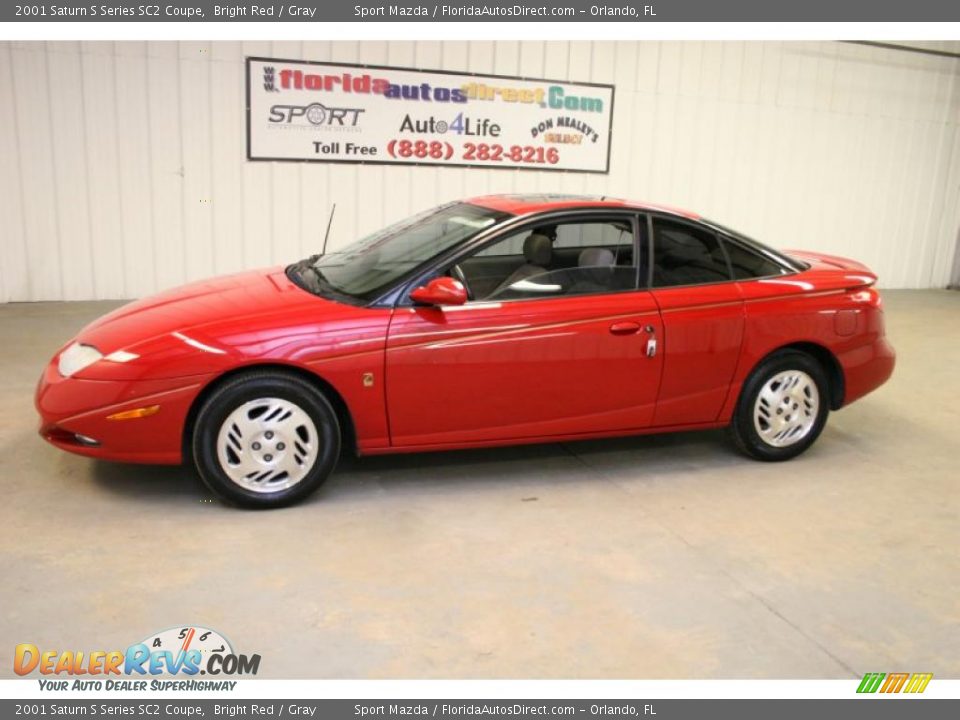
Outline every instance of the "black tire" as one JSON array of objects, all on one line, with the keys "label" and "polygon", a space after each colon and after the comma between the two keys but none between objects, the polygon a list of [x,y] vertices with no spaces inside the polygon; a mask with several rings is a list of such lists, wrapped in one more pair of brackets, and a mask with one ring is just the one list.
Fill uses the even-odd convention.
[{"label": "black tire", "polygon": [[[822,431],[829,413],[830,389],[825,371],[817,360],[804,352],[793,350],[783,350],[770,355],[755,368],[743,385],[729,430],[733,443],[746,455],[759,460],[773,462],[788,460],[802,453],[814,443]],[[817,388],[818,400],[812,423],[807,433],[791,444],[782,447],[771,444],[759,433],[753,416],[758,397],[764,386],[778,374],[786,371],[801,371],[812,379]]]},{"label": "black tire", "polygon": [[[219,498],[231,504],[252,508],[276,508],[299,502],[318,488],[328,477],[336,465],[340,452],[341,432],[337,414],[321,390],[295,374],[267,370],[247,372],[232,378],[219,387],[206,399],[197,416],[193,431],[192,452],[195,465],[204,484]],[[317,434],[317,452],[312,466],[295,484],[279,490],[258,492],[247,488],[230,478],[220,460],[218,449],[218,439],[221,428],[230,414],[248,402],[262,398],[277,398],[294,404],[312,420]]]}]

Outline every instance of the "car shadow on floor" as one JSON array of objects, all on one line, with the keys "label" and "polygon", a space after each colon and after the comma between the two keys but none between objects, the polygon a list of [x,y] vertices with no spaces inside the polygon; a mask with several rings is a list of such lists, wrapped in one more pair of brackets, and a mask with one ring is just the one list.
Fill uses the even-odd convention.
[{"label": "car shadow on floor", "polygon": [[[473,485],[508,485],[532,481],[581,481],[585,475],[623,476],[646,472],[659,478],[677,472],[687,472],[696,464],[707,463],[718,469],[746,461],[724,440],[722,431],[709,430],[673,434],[634,436],[560,443],[523,445],[463,450],[343,458],[334,475],[318,494],[327,501],[366,492],[368,484],[357,480],[374,479],[384,490],[401,489],[407,487],[448,489]],[[564,468],[578,471],[564,473]]]},{"label": "car shadow on floor", "polygon": [[92,460],[91,475],[96,485],[118,495],[129,498],[141,498],[146,501],[163,500],[188,500],[195,503],[198,497],[207,497],[211,495],[203,485],[193,467],[189,465],[143,465]]},{"label": "car shadow on floor", "polygon": [[[732,450],[720,431],[710,430],[672,434],[636,436],[562,443],[522,445],[492,448],[371,456],[360,458],[345,453],[329,481],[304,502],[325,502],[352,501],[384,491],[412,489],[442,489],[449,492],[481,486],[486,487],[523,484],[531,481],[582,482],[585,475],[615,475],[645,473],[660,479],[665,475],[690,471],[693,466],[704,464],[719,469],[748,461]],[[97,485],[124,498],[181,502],[217,501],[204,485],[192,465],[170,466],[137,465],[93,460],[91,475]]]}]

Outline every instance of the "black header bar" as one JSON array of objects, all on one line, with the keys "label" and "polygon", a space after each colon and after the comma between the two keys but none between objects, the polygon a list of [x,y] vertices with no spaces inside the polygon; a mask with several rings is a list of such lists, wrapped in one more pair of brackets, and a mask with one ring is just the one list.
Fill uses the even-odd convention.
[{"label": "black header bar", "polygon": [[960,3],[950,0],[800,0],[782,2],[759,0],[617,0],[605,3],[576,0],[520,0],[513,2],[493,2],[454,0],[443,2],[409,2],[389,3],[366,0],[300,0],[292,2],[212,2],[208,0],[180,0],[151,3],[147,0],[108,0],[104,3],[85,0],[57,0],[53,2],[2,3],[0,21],[7,22],[438,22],[871,22],[960,22]]}]

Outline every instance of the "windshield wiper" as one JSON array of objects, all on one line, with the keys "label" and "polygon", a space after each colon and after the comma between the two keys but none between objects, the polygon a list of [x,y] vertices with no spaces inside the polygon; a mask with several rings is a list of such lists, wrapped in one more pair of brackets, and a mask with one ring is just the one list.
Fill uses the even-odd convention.
[{"label": "windshield wiper", "polygon": [[320,294],[325,291],[329,291],[332,287],[323,275],[308,259],[299,263],[297,268],[300,276],[310,291],[316,294]]},{"label": "windshield wiper", "polygon": [[319,293],[321,289],[321,282],[327,282],[313,266],[314,256],[294,263],[287,267],[286,272],[287,276],[299,286],[315,294]]},{"label": "windshield wiper", "polygon": [[287,270],[288,276],[298,285],[309,292],[322,297],[326,297],[347,302],[356,303],[357,299],[353,296],[343,291],[332,284],[314,264],[321,255],[315,255],[290,265]]},{"label": "windshield wiper", "polygon": [[336,292],[336,289],[327,279],[315,266],[311,264],[307,268],[312,274],[315,284],[321,289],[329,292],[330,291]]}]

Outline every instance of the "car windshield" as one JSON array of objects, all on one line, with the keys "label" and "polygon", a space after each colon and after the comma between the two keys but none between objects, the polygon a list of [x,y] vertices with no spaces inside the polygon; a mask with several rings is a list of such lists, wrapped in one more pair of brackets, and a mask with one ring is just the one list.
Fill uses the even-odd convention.
[{"label": "car windshield", "polygon": [[465,203],[450,203],[424,212],[391,225],[336,251],[314,258],[291,267],[301,271],[312,270],[312,285],[327,287],[337,294],[364,300],[373,300],[418,266],[472,237],[506,217],[504,213]]}]

